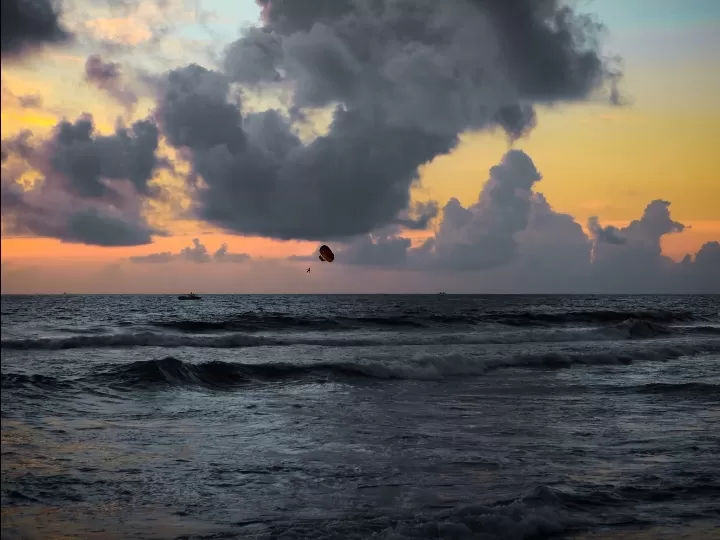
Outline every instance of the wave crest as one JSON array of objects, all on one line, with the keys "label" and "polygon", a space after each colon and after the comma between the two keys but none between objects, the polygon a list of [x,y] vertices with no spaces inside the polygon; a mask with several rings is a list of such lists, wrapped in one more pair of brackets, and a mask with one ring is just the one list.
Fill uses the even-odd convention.
[{"label": "wave crest", "polygon": [[489,330],[459,333],[407,333],[402,335],[384,336],[356,334],[344,337],[319,335],[264,336],[241,333],[201,335],[151,332],[120,333],[81,335],[66,337],[20,339],[3,339],[0,343],[2,349],[29,350],[55,350],[87,348],[161,347],[166,348],[219,348],[226,349],[268,346],[291,346],[296,345],[338,347],[364,347],[430,345],[477,345],[595,341],[638,340],[689,334],[719,335],[720,328],[709,326],[671,327],[642,320],[626,320],[612,326],[597,328],[532,328],[501,332]]},{"label": "wave crest", "polygon": [[[625,353],[564,353],[556,352],[510,356],[502,358],[477,358],[460,354],[428,355],[410,360],[398,361],[387,357],[359,359],[353,362],[275,363],[241,363],[217,361],[198,363],[185,362],[173,357],[133,362],[125,365],[113,366],[82,381],[93,385],[100,383],[132,389],[136,388],[162,386],[196,386],[221,389],[231,389],[249,384],[326,382],[333,380],[349,382],[356,380],[388,380],[392,379],[431,380],[465,376],[480,376],[492,370],[517,367],[534,368],[563,368],[575,365],[626,365],[639,360],[661,360],[720,350],[720,346],[706,347],[684,345],[657,347],[652,349]],[[44,384],[48,387],[71,384],[42,376],[3,374],[3,388]],[[711,392],[712,389],[696,387],[695,391]],[[659,387],[648,387],[643,391],[659,391]]]}]

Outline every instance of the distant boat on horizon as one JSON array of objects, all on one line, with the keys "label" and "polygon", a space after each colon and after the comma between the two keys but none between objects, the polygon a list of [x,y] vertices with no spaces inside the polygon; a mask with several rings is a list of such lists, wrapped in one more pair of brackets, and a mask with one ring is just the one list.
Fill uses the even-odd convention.
[{"label": "distant boat on horizon", "polygon": [[191,293],[187,295],[183,295],[177,296],[178,300],[200,300],[201,298],[200,296],[193,294],[195,293]]}]

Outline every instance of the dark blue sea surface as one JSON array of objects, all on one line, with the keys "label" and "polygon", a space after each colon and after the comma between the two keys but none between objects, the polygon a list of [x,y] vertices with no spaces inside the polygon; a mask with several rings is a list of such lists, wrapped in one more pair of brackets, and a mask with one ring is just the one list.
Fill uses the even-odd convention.
[{"label": "dark blue sea surface", "polygon": [[541,538],[720,538],[720,296],[458,296],[454,295],[282,296],[205,296],[201,301],[180,301],[174,296],[62,296],[2,296],[2,538],[159,538],[518,539]]}]

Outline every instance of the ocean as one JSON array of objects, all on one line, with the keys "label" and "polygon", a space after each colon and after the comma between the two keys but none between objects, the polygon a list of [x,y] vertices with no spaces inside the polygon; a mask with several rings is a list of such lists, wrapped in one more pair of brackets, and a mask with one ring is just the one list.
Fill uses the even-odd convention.
[{"label": "ocean", "polygon": [[123,295],[2,296],[2,539],[160,539],[473,539],[720,538],[720,296],[483,296],[449,295],[335,295],[319,296],[207,295],[199,301],[179,301],[175,296]]}]

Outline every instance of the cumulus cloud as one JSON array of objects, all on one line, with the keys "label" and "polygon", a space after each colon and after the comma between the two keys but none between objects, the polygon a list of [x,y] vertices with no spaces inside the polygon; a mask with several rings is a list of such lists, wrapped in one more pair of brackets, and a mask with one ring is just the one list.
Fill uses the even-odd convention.
[{"label": "cumulus cloud", "polygon": [[71,33],[61,25],[60,14],[56,3],[51,0],[3,0],[0,4],[1,19],[0,50],[3,60],[13,59],[47,45],[57,44],[69,41],[72,37]]},{"label": "cumulus cloud", "polygon": [[221,262],[225,262],[238,263],[245,262],[250,260],[250,255],[246,253],[239,253],[229,252],[229,248],[227,243],[223,243],[215,252],[213,256],[214,260]]},{"label": "cumulus cloud", "polygon": [[531,159],[522,151],[512,150],[505,155],[500,163],[490,169],[490,175],[483,188],[476,203],[465,209],[455,198],[448,202],[443,211],[443,219],[431,245],[434,256],[433,261],[458,269],[482,269],[506,264],[514,258],[516,250],[515,234],[527,227],[532,202],[532,186],[542,178]]},{"label": "cumulus cloud", "polygon": [[251,259],[250,255],[243,253],[234,253],[228,251],[228,245],[224,242],[211,256],[207,248],[198,238],[193,238],[191,246],[186,246],[177,253],[167,252],[162,252],[139,256],[134,256],[129,258],[132,262],[139,263],[165,263],[180,260],[201,264],[209,263],[213,261],[217,262],[238,263],[246,262]]},{"label": "cumulus cloud", "polygon": [[[512,140],[525,134],[536,124],[535,106],[586,99],[616,77],[599,56],[596,24],[555,0],[504,3],[490,0],[405,1],[275,1],[266,9],[266,27],[250,29],[227,49],[222,72],[191,65],[169,72],[160,86],[157,117],[171,145],[190,150],[194,172],[203,179],[202,189],[195,189],[193,210],[198,217],[232,232],[284,239],[341,239],[363,234],[399,221],[414,227],[426,226],[430,218],[409,222],[402,214],[409,209],[411,187],[418,182],[418,167],[455,148],[459,133],[502,128]],[[291,88],[290,117],[274,110],[246,114],[228,99],[231,83],[236,82],[247,86]],[[313,108],[336,108],[328,132],[307,143],[300,140],[292,121]]]},{"label": "cumulus cloud", "polygon": [[104,62],[99,55],[93,54],[88,57],[85,64],[85,80],[94,85],[101,90],[106,92],[129,111],[131,111],[138,99],[137,95],[123,82],[120,65],[121,64],[112,62]]},{"label": "cumulus cloud", "polygon": [[208,263],[211,259],[206,247],[196,238],[194,238],[192,246],[189,246],[182,249],[179,254],[180,257],[189,261],[199,263]]},{"label": "cumulus cloud", "polygon": [[[694,257],[688,255],[680,264],[663,255],[661,242],[664,235],[681,233],[686,227],[671,218],[669,201],[654,200],[647,205],[641,217],[622,228],[602,227],[598,219],[591,219],[588,235],[572,216],[555,211],[542,194],[533,189],[541,177],[530,157],[522,151],[511,150],[492,168],[476,202],[466,207],[453,198],[445,206],[442,219],[434,234],[420,246],[413,248],[409,239],[396,232],[380,231],[359,237],[336,250],[336,264],[393,267],[438,272],[448,271],[470,273],[486,283],[514,284],[516,290],[556,290],[564,292],[720,291],[720,242],[707,242]],[[291,259],[312,260],[313,255]]]},{"label": "cumulus cloud", "polygon": [[[31,132],[25,131],[2,143],[2,215],[9,232],[47,236],[65,241],[107,246],[150,244],[152,235],[165,234],[151,227],[142,213],[145,198],[154,197],[159,193],[149,183],[155,170],[164,164],[155,157],[159,135],[154,123],[144,120],[137,121],[130,128],[118,127],[113,135],[100,135],[95,132],[92,116],[86,114],[72,123],[64,119],[56,125],[50,137],[33,146]],[[28,175],[40,175],[33,181],[28,183]]]},{"label": "cumulus cloud", "polygon": [[621,235],[619,229],[613,226],[608,226],[604,227],[600,225],[599,220],[597,216],[591,216],[588,220],[588,229],[592,237],[598,242],[602,242],[610,244],[624,244],[625,240]]}]

